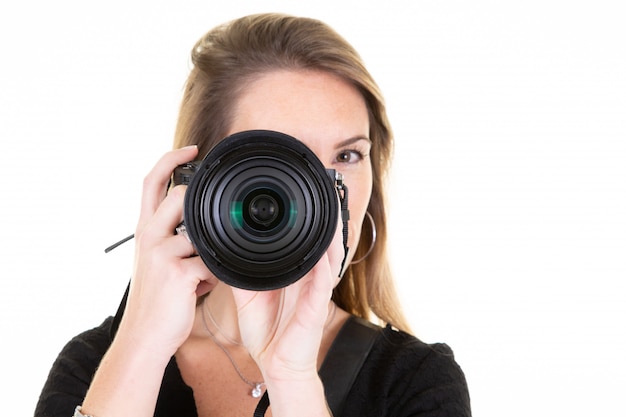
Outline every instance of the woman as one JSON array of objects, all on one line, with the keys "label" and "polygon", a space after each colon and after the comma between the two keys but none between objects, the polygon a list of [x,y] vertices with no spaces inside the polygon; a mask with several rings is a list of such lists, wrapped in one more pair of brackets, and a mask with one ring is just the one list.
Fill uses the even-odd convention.
[{"label": "woman", "polygon": [[[464,377],[447,345],[427,345],[404,332],[409,330],[395,296],[385,250],[386,232],[384,185],[392,149],[392,138],[381,93],[352,47],[328,27],[315,20],[269,14],[244,17],[208,32],[192,50],[193,65],[181,106],[174,146],[175,150],[165,154],[146,177],[136,235],[135,263],[127,303],[118,316],[72,340],[56,360],[37,407],[36,416],[70,415],[79,404],[74,415],[113,416],[192,416],[253,415],[262,394],[269,399],[271,416],[332,416],[319,371],[340,331],[352,317],[370,318],[372,313],[388,326],[378,331],[372,347],[343,403],[341,416],[470,416],[468,393]],[[345,271],[341,270],[344,254],[341,229],[316,266],[299,281],[281,290],[253,292],[227,286],[212,275],[184,236],[173,232],[181,220],[185,187],[178,186],[166,191],[171,172],[179,165],[202,157],[227,135],[251,129],[277,130],[295,137],[312,149],[325,166],[341,172],[350,192],[348,246]]]}]

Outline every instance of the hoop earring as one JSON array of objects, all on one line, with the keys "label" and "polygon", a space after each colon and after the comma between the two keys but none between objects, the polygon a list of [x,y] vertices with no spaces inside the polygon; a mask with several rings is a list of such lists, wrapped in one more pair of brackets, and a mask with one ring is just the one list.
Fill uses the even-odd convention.
[{"label": "hoop earring", "polygon": [[366,215],[370,222],[371,226],[371,242],[370,246],[367,251],[362,257],[357,260],[353,261],[350,262],[350,266],[351,265],[357,264],[363,261],[372,251],[376,243],[377,232],[376,231],[376,226],[373,218],[370,213],[366,210]]}]

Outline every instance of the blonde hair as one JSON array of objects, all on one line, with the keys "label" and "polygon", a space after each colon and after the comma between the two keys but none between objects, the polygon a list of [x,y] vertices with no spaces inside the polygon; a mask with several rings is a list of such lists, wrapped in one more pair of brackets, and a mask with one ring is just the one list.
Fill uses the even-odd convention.
[{"label": "blonde hair", "polygon": [[[393,139],[381,92],[353,47],[332,29],[318,20],[275,14],[262,14],[247,16],[217,27],[209,32],[196,43],[191,54],[193,67],[187,80],[175,135],[174,148],[195,144],[199,146],[199,155],[203,156],[227,134],[234,116],[233,111],[239,97],[250,83],[263,74],[277,70],[318,70],[336,75],[353,85],[364,97],[370,118],[371,160],[373,175],[373,187],[368,209],[375,223],[377,237],[372,251],[363,261],[349,266],[333,295],[333,300],[342,308],[354,315],[371,320],[371,312],[381,320],[403,330],[409,330],[408,324],[402,313],[393,282],[386,250],[387,231],[385,185],[392,155]],[[369,222],[365,221],[354,259],[358,259],[366,254],[372,243]]]}]

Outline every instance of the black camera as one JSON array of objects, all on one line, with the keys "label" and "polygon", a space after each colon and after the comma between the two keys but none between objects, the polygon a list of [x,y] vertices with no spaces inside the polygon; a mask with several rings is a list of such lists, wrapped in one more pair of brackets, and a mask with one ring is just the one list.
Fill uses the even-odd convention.
[{"label": "black camera", "polygon": [[255,130],[232,134],[217,144],[203,160],[182,165],[175,169],[172,180],[174,185],[188,184],[184,204],[184,221],[179,230],[185,232],[203,261],[218,279],[232,286],[252,290],[267,290],[285,287],[301,278],[316,264],[327,249],[335,234],[340,213],[344,224],[344,248],[347,242],[347,189],[343,183],[341,175],[334,170],[327,170],[314,153],[304,144],[291,136],[276,131]]}]

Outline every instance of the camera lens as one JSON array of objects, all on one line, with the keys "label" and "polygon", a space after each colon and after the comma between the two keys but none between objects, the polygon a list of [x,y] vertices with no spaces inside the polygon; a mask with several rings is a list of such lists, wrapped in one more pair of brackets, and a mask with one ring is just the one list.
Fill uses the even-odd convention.
[{"label": "camera lens", "polygon": [[265,290],[283,287],[298,280],[314,266],[326,250],[336,231],[339,209],[334,181],[312,151],[295,138],[274,131],[246,131],[225,138],[203,160],[189,184],[185,198],[184,219],[188,235],[201,258],[218,279],[236,287],[254,290]]}]

